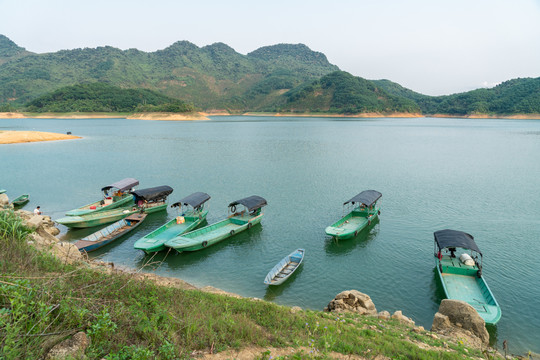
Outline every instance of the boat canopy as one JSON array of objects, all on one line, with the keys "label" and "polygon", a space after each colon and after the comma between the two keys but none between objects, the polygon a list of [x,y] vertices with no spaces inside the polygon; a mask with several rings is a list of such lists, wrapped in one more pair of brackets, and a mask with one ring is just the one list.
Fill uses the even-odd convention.
[{"label": "boat canopy", "polygon": [[111,189],[112,188],[116,188],[121,191],[128,190],[138,185],[139,185],[139,181],[133,178],[128,178],[121,180],[110,185],[106,186],[101,189],[103,191],[107,191]]},{"label": "boat canopy", "polygon": [[369,207],[373,205],[378,199],[382,197],[382,195],[380,192],[373,190],[365,190],[355,196],[351,199],[345,202],[344,202],[343,206],[349,203],[355,204],[353,203],[360,203],[365,205]]},{"label": "boat canopy", "polygon": [[450,247],[458,247],[475,251],[481,255],[482,255],[481,251],[476,244],[473,236],[467,233],[460,231],[447,229],[434,232],[434,237],[436,242],[440,250]]},{"label": "boat canopy", "polygon": [[250,212],[254,210],[258,209],[266,205],[267,205],[267,201],[263,198],[259,196],[255,195],[248,197],[233,202],[229,204],[229,207],[236,206],[234,205],[240,204],[245,206]]},{"label": "boat canopy", "polygon": [[194,208],[197,208],[210,199],[210,197],[207,193],[201,192],[197,192],[190,195],[171,205],[171,207],[177,207],[183,205],[181,204],[190,205]]},{"label": "boat canopy", "polygon": [[150,188],[137,190],[132,192],[136,199],[136,201],[140,200],[153,201],[165,200],[169,194],[173,193],[173,189],[169,186],[163,185],[165,186],[161,186]]}]

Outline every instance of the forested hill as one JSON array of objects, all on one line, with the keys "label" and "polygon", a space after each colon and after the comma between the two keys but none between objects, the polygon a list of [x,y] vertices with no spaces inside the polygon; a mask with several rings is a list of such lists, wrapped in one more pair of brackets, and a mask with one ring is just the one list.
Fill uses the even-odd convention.
[{"label": "forested hill", "polygon": [[[41,97],[52,100],[51,94],[64,87],[95,83],[112,85],[111,90],[121,103],[127,95],[118,89],[143,89],[153,91],[171,99],[181,100],[181,104],[189,103],[199,110],[225,110],[232,113],[255,112],[293,112],[314,113],[318,112],[352,114],[377,112],[382,113],[400,112],[404,113],[441,114],[459,116],[489,114],[493,115],[540,114],[540,78],[513,79],[490,89],[479,89],[463,93],[445,96],[427,96],[405,88],[389,80],[372,81],[343,72],[335,65],[330,64],[324,54],[313,51],[303,44],[281,44],[263,47],[246,55],[240,54],[226,44],[220,43],[199,47],[187,41],[179,41],[162,50],[146,53],[137,49],[121,50],[110,46],[59,51],[54,53],[38,54],[29,52],[0,34],[0,111],[36,109],[35,100]],[[40,109],[76,109],[79,107],[69,105],[69,97],[56,104],[49,103]],[[90,103],[97,108],[108,107],[92,98],[93,94],[90,98],[77,100],[77,104],[86,109]],[[161,99],[160,106],[171,101]]]},{"label": "forested hill", "polygon": [[395,112],[420,113],[420,109],[416,102],[401,96],[391,95],[373,82],[342,71],[336,71],[306,85],[294,89],[284,94],[287,101],[280,111],[303,112],[323,112],[348,114],[367,113],[390,113]]},{"label": "forested hill", "polygon": [[540,78],[519,78],[504,82],[492,88],[486,88],[478,89],[467,92],[443,96],[429,96],[420,94],[405,88],[398,84],[387,80],[379,80],[373,82],[389,93],[397,96],[401,96],[415,101],[419,106],[424,114],[444,114],[460,116],[481,114],[500,115],[529,114],[540,114]]},{"label": "forested hill", "polygon": [[88,83],[61,88],[31,101],[26,105],[26,110],[32,112],[127,112],[131,113],[136,112],[171,112],[175,113],[190,112],[194,110],[193,106],[177,99],[170,98],[150,90],[144,89],[123,89],[104,83]]},{"label": "forested hill", "polygon": [[[0,104],[8,101],[16,105],[22,104],[62,87],[89,82],[104,82],[124,88],[144,88],[157,91],[167,96],[191,102],[201,109],[228,109],[238,111],[253,110],[279,94],[282,89],[288,90],[308,80],[313,80],[338,69],[335,65],[330,64],[324,54],[315,52],[302,44],[290,45],[280,44],[259,49],[247,55],[243,55],[226,45],[218,43],[200,48],[188,41],[180,41],[162,50],[149,53],[133,49],[124,51],[113,47],[104,47],[66,50],[43,54],[24,53],[22,57],[3,57],[6,61],[0,65]],[[3,36],[4,41],[0,42],[0,54],[14,51],[13,43]]]},{"label": "forested hill", "polygon": [[8,61],[32,54],[32,53],[27,51],[23,48],[16,45],[15,43],[5,36],[0,34],[0,65]]}]

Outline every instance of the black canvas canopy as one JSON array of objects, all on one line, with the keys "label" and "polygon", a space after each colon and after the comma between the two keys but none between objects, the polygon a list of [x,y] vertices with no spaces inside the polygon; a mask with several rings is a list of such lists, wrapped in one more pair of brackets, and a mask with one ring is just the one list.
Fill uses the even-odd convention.
[{"label": "black canvas canopy", "polygon": [[163,200],[167,198],[167,196],[173,192],[173,189],[169,186],[163,185],[165,186],[161,186],[150,188],[137,190],[132,192],[136,199],[136,201],[140,200],[153,201]]},{"label": "black canvas canopy", "polygon": [[196,192],[182,199],[178,202],[174,203],[171,207],[175,207],[180,206],[183,204],[191,205],[194,209],[198,207],[210,199],[210,197],[207,193],[201,192]]},{"label": "black canvas canopy", "polygon": [[238,204],[244,205],[250,212],[254,210],[258,209],[266,205],[267,205],[267,201],[263,198],[259,196],[253,195],[254,196],[247,197],[233,202],[229,204],[229,207],[235,206]]},{"label": "black canvas canopy", "polygon": [[445,229],[446,230],[435,231],[434,236],[435,240],[440,250],[450,247],[458,247],[468,249],[475,251],[481,255],[483,255],[474,241],[474,237],[467,233],[460,231]]},{"label": "black canvas canopy", "polygon": [[121,180],[110,185],[106,186],[101,189],[103,191],[107,191],[111,189],[112,188],[116,188],[121,191],[129,190],[130,189],[138,185],[139,185],[139,181],[133,178],[127,178],[122,180]]},{"label": "black canvas canopy", "polygon": [[346,205],[348,203],[360,203],[365,205],[369,207],[373,205],[382,195],[380,192],[373,190],[365,190],[367,191],[363,191],[344,203],[343,205]]}]

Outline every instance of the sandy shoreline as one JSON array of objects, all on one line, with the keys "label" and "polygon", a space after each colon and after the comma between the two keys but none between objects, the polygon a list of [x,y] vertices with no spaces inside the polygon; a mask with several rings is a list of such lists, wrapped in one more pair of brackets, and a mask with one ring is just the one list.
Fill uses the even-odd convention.
[{"label": "sandy shoreline", "polygon": [[0,131],[0,144],[7,144],[22,143],[35,142],[48,141],[61,140],[76,139],[80,139],[81,137],[72,135],[53,133],[48,132],[28,131]]},{"label": "sandy shoreline", "polygon": [[426,118],[430,117],[437,118],[492,119],[501,119],[540,120],[540,114],[493,115],[485,114],[464,115],[438,114],[400,113],[381,113],[343,114],[285,113],[266,113],[248,112],[240,114],[232,114],[222,110],[210,110],[206,112],[186,113],[146,113],[124,114],[90,113],[54,113],[32,114],[8,112],[0,112],[0,119],[22,119],[26,118],[47,119],[112,119],[110,118],[141,120],[160,121],[190,121],[209,120],[209,116],[248,116],[303,117],[354,118]]}]

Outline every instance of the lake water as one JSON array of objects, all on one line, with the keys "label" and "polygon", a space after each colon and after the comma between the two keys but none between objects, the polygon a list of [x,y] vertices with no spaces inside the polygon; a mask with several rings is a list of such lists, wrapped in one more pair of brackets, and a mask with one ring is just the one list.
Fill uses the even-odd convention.
[{"label": "lake water", "polygon": [[[433,231],[448,228],[465,231],[473,235],[484,254],[484,276],[502,308],[503,316],[497,326],[489,329],[500,345],[506,339],[511,352],[540,351],[540,282],[537,259],[540,255],[540,120],[411,119],[287,118],[263,117],[216,117],[209,121],[191,122],[140,121],[119,119],[52,120],[36,119],[0,119],[0,130],[32,130],[71,133],[84,137],[78,140],[6,145],[0,145],[0,188],[6,188],[11,199],[23,193],[30,193],[31,201],[24,209],[31,210],[37,205],[55,220],[62,217],[65,211],[99,199],[101,187],[126,177],[140,179],[140,188],[167,185],[174,188],[170,203],[197,191],[210,193],[208,222],[212,223],[226,217],[229,202],[251,195],[260,195],[268,200],[262,224],[208,249],[191,253],[159,255],[151,259],[133,248],[133,242],[177,215],[174,209],[152,215],[133,233],[93,255],[133,269],[146,265],[145,270],[183,279],[198,286],[210,285],[248,297],[263,298],[281,304],[321,310],[342,290],[356,289],[370,295],[378,310],[401,311],[429,330],[443,292],[434,272]],[[343,216],[342,203],[365,189],[375,189],[383,194],[380,220],[354,239],[336,243],[325,235],[324,228]],[[305,263],[289,281],[278,287],[267,287],[262,283],[266,273],[283,257],[298,247],[306,248]],[[97,229],[69,230],[61,226],[63,240],[75,241]]]}]

